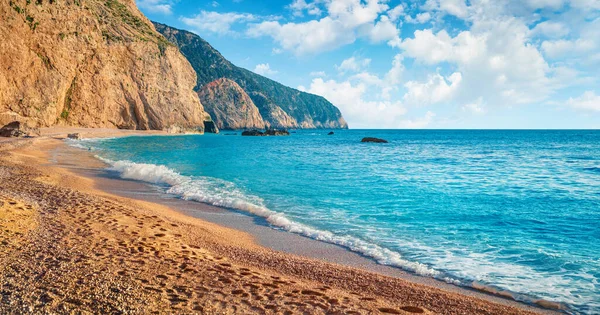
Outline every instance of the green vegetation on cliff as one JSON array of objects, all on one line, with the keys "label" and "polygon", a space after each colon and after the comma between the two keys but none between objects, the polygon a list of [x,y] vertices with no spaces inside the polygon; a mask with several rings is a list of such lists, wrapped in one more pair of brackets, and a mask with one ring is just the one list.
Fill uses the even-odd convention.
[{"label": "green vegetation on cliff", "polygon": [[[200,90],[208,84],[218,79],[226,78],[236,82],[250,97],[258,108],[264,120],[274,127],[303,128],[347,128],[347,124],[338,109],[323,97],[307,93],[291,88],[242,68],[236,66],[227,60],[207,42],[193,33],[177,29],[158,23],[154,22],[156,30],[165,36],[167,40],[178,46],[180,50],[187,58],[197,73],[197,90]],[[273,118],[282,116],[291,117],[294,121]]]}]

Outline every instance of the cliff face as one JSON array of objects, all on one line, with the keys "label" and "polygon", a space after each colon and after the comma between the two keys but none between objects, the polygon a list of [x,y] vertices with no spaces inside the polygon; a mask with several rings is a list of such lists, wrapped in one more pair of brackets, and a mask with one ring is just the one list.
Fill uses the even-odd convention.
[{"label": "cliff face", "polygon": [[236,82],[250,97],[258,108],[266,126],[292,128],[348,128],[347,124],[339,110],[324,98],[287,87],[274,81],[234,65],[227,60],[217,51],[199,36],[189,32],[172,28],[162,24],[154,23],[156,30],[162,34],[172,43],[178,46],[181,51],[188,59],[197,73],[197,89],[201,90],[206,85],[220,78],[226,78]]},{"label": "cliff face", "polygon": [[165,40],[139,11],[132,0],[1,0],[0,5],[0,124],[16,118],[38,126],[62,125],[135,129],[149,129],[202,130],[204,120],[208,117],[193,89],[196,84],[196,73],[176,47]]},{"label": "cliff face", "polygon": [[200,99],[215,122],[219,129],[235,129],[254,128],[261,129],[265,127],[265,123],[258,109],[250,98],[238,84],[231,80],[222,78],[205,85],[198,93]]}]

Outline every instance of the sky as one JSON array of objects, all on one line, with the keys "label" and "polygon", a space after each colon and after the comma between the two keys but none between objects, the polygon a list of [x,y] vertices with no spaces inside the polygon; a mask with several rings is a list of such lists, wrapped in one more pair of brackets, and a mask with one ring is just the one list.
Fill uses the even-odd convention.
[{"label": "sky", "polygon": [[195,0],[136,0],[138,6],[150,19],[193,32],[205,39],[233,63],[297,89],[325,97],[340,109],[352,129],[369,128],[393,129],[397,128],[466,129],[600,129],[600,0],[272,0],[268,1],[242,0],[199,1]]}]

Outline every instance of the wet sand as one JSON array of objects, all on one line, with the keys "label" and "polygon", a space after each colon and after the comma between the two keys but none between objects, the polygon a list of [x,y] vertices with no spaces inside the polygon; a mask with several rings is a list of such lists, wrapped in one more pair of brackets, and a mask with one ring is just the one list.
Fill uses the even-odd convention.
[{"label": "wet sand", "polygon": [[[338,247],[269,228],[253,217],[205,205],[160,196],[143,184],[111,178],[99,169],[104,165],[84,152],[66,148],[62,140],[50,138],[0,142],[0,244],[0,314],[80,311],[96,313],[324,313],[352,314],[383,313],[400,314],[423,313],[458,314],[523,314],[544,312],[540,309],[404,273],[396,269],[378,265],[367,259]],[[63,131],[52,130],[52,137],[59,137]],[[101,136],[116,135],[108,131]]]}]

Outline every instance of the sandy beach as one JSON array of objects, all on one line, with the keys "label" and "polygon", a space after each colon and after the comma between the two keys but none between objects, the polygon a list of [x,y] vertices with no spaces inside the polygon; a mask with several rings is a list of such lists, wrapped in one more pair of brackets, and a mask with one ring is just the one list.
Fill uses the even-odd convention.
[{"label": "sandy beach", "polygon": [[55,128],[43,130],[44,136],[36,139],[1,140],[0,148],[0,314],[38,313],[104,313],[162,314],[183,313],[226,314],[236,313],[311,314],[534,314],[548,311],[492,296],[417,282],[381,272],[337,264],[334,259],[313,259],[264,247],[249,233],[190,216],[168,204],[111,193],[111,182],[102,182],[83,175],[73,169],[101,168],[102,163],[82,153],[81,158],[68,160],[76,167],[61,167],[54,155],[57,147],[65,146],[63,139],[67,133],[81,132],[84,137],[113,137],[148,133],[120,131]]}]

